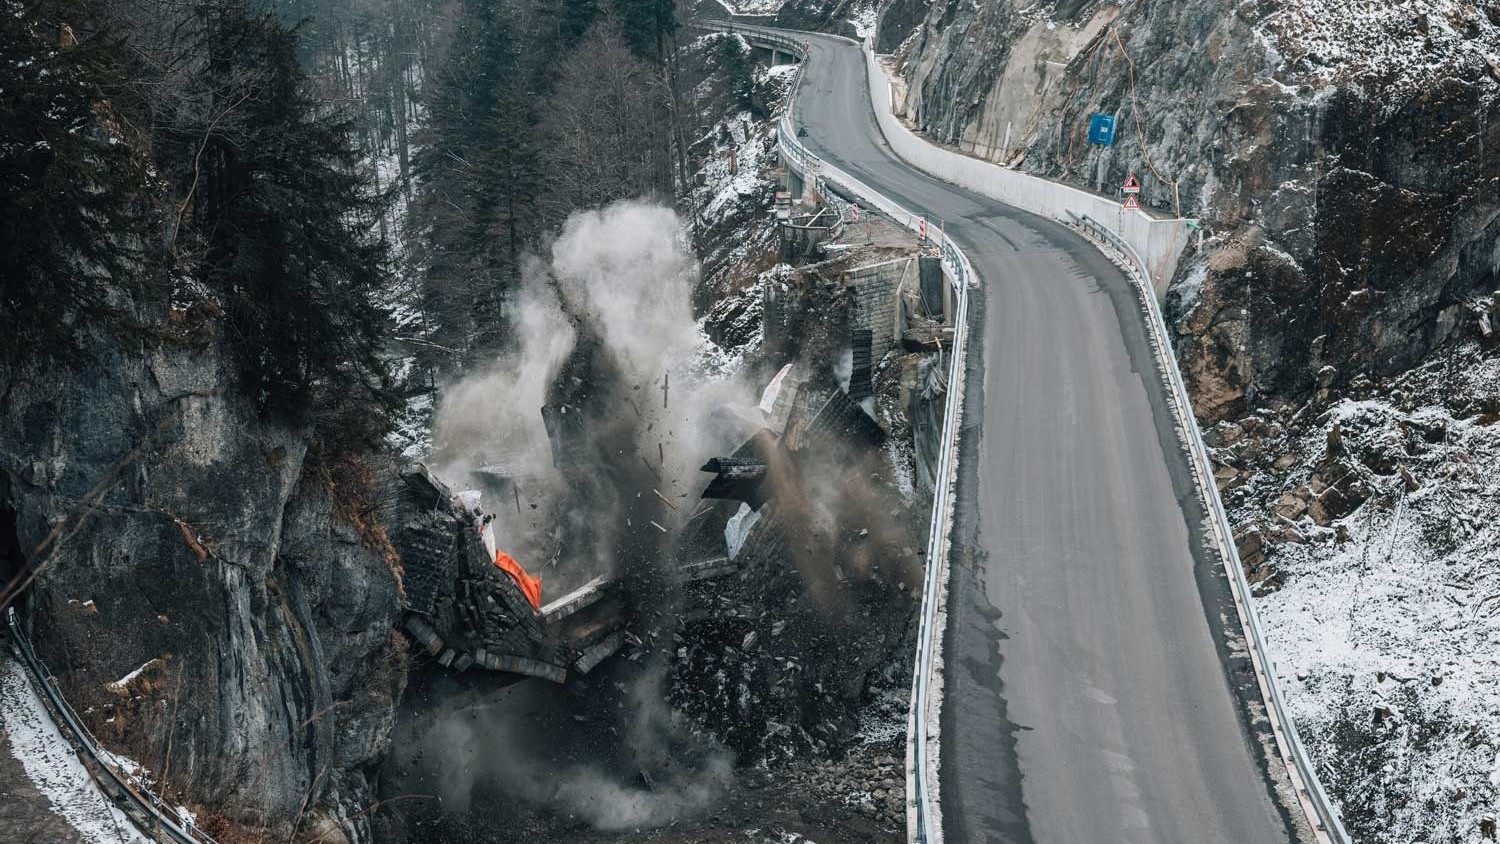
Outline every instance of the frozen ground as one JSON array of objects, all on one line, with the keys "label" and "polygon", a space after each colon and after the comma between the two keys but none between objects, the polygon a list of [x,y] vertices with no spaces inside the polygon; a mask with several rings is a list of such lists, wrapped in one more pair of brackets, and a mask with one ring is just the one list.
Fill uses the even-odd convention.
[{"label": "frozen ground", "polygon": [[764,171],[775,164],[776,142],[773,128],[767,122],[754,120],[747,110],[717,124],[703,141],[713,143],[715,153],[700,170],[699,176],[703,185],[695,198],[699,223],[710,227],[723,224],[747,202],[753,202],[769,188]]},{"label": "frozen ground", "polygon": [[1261,582],[1259,604],[1291,709],[1356,840],[1366,844],[1493,841],[1500,777],[1500,431],[1500,359],[1470,347],[1446,352],[1390,383],[1354,387],[1348,397],[1324,400],[1287,414],[1264,413],[1209,433],[1224,467],[1219,476],[1238,528],[1259,534],[1241,547],[1266,556],[1251,574]]},{"label": "frozen ground", "polygon": [[774,16],[788,0],[718,0],[721,6],[732,14],[743,15]]},{"label": "frozen ground", "polygon": [[848,19],[859,38],[863,39],[874,35],[878,24],[880,3],[876,2],[860,3],[849,13]]},{"label": "frozen ground", "polygon": [[0,837],[14,842],[79,842],[95,844],[149,844],[124,815],[104,798],[64,737],[56,729],[22,666],[6,656],[0,657],[0,754],[10,757],[0,761]]},{"label": "frozen ground", "polygon": [[1482,5],[1455,0],[1388,1],[1384,0],[1282,0],[1268,4],[1269,12],[1256,28],[1271,51],[1278,75],[1287,72],[1314,83],[1359,81],[1383,87],[1414,91],[1445,77],[1470,80],[1487,71],[1500,76],[1500,14]]}]

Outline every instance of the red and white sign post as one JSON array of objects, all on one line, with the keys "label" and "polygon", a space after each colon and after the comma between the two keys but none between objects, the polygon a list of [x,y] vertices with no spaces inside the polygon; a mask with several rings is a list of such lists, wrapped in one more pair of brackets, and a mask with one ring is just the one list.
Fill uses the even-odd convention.
[{"label": "red and white sign post", "polygon": [[1136,176],[1133,173],[1128,175],[1122,187],[1122,192],[1127,196],[1122,207],[1126,209],[1136,209],[1140,208],[1137,196],[1141,190],[1139,182]]}]

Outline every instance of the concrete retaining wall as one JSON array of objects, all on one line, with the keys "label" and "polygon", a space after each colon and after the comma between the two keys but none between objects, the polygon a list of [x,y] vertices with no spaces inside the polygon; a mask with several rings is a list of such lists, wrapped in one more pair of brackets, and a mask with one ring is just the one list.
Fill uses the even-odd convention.
[{"label": "concrete retaining wall", "polygon": [[982,161],[939,146],[919,136],[905,126],[893,113],[890,79],[867,41],[863,48],[875,116],[884,137],[898,156],[913,166],[947,182],[959,185],[1032,213],[1066,222],[1070,214],[1085,215],[1111,228],[1128,243],[1147,272],[1157,296],[1161,297],[1175,272],[1180,255],[1189,242],[1190,232],[1184,219],[1156,219],[1138,210],[1124,210],[1119,202],[1077,188]]}]

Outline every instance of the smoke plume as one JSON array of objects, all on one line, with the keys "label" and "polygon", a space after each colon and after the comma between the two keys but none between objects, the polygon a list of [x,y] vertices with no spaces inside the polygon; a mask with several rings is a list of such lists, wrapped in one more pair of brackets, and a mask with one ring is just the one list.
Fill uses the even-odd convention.
[{"label": "smoke plume", "polygon": [[[750,389],[698,374],[695,360],[705,341],[692,315],[691,292],[700,270],[674,211],[642,202],[623,202],[573,215],[551,245],[549,259],[530,262],[516,302],[515,348],[445,389],[435,422],[433,470],[457,487],[501,482],[474,473],[484,465],[504,465],[518,503],[487,501],[496,518],[498,544],[544,577],[544,601],[600,572],[616,575],[627,595],[638,594],[649,618],[671,617],[670,578],[659,575],[670,556],[670,536],[658,527],[687,517],[707,477],[697,470],[706,458],[743,440],[745,423],[723,406],[755,404]],[[593,693],[526,683],[452,710],[434,721],[410,726],[416,776],[443,795],[445,811],[485,811],[476,798],[494,790],[605,830],[657,826],[691,814],[717,798],[732,779],[732,754],[694,734],[666,701],[666,665],[653,655],[642,664],[602,665],[586,679]],[[541,409],[569,417],[557,464]],[[629,674],[627,681],[603,686],[599,674]],[[652,621],[637,620],[636,631],[649,638]],[[466,693],[449,688],[451,706]]]},{"label": "smoke plume", "polygon": [[[704,480],[697,469],[711,453],[733,445],[744,424],[720,408],[754,403],[745,385],[701,377],[694,363],[705,341],[691,313],[691,291],[699,272],[679,218],[670,208],[638,201],[625,201],[570,216],[550,249],[550,260],[530,260],[515,306],[516,348],[446,388],[434,423],[433,471],[460,489],[481,483],[474,470],[498,462],[510,473],[524,507],[491,500],[500,545],[530,567],[557,562],[542,575],[563,589],[601,573],[619,573],[622,533],[650,523],[649,513],[638,522],[628,499],[657,492],[674,501],[687,501]],[[592,468],[592,477],[566,477],[555,466],[540,408],[546,403],[567,404],[583,414],[586,442],[570,444],[577,463]]]}]

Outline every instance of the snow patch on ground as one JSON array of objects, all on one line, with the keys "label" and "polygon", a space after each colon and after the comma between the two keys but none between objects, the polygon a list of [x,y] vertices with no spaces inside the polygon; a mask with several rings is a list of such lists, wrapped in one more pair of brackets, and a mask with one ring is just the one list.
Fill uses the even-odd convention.
[{"label": "snow patch on ground", "polygon": [[45,796],[57,814],[64,818],[88,844],[149,844],[148,840],[138,832],[125,815],[106,800],[68,743],[55,727],[22,666],[9,659],[0,662],[0,718],[11,752],[20,763],[37,790]]},{"label": "snow patch on ground", "polygon": [[123,690],[143,673],[152,668],[163,664],[162,658],[156,658],[146,662],[136,669],[108,685],[113,688],[119,690]]},{"label": "snow patch on ground", "polygon": [[718,136],[720,144],[714,156],[700,169],[701,189],[698,216],[700,223],[707,226],[718,225],[741,209],[742,203],[752,200],[770,187],[762,172],[774,164],[776,152],[775,134],[767,124],[755,122],[746,110],[730,120],[721,123],[710,133]]},{"label": "snow patch on ground", "polygon": [[916,488],[913,467],[915,463],[914,446],[908,438],[893,438],[888,439],[885,447],[894,473],[892,481],[904,500],[909,504],[916,503]]},{"label": "snow patch on ground", "polygon": [[431,450],[432,423],[434,408],[434,397],[432,393],[423,393],[410,398],[398,414],[392,431],[387,438],[387,443],[406,459],[421,459]]},{"label": "snow patch on ground", "polygon": [[1456,0],[1408,0],[1393,2],[1366,0],[1281,0],[1255,28],[1277,68],[1312,83],[1355,81],[1371,83],[1376,87],[1415,91],[1445,77],[1471,80],[1484,73],[1486,62],[1500,58],[1500,30],[1480,5]]},{"label": "snow patch on ground", "polygon": [[887,686],[876,689],[874,699],[858,713],[858,728],[854,740],[866,745],[877,745],[892,746],[905,741],[909,703],[909,692],[905,687]]},{"label": "snow patch on ground", "polygon": [[861,6],[851,12],[847,18],[860,39],[865,39],[875,34],[878,25],[879,11],[879,3],[872,2]]},{"label": "snow patch on ground", "polygon": [[755,844],[817,844],[811,839],[806,837],[799,833],[784,830],[766,831],[758,829],[745,830],[745,835]]},{"label": "snow patch on ground", "polygon": [[773,16],[786,4],[787,0],[718,0],[719,4],[727,11],[734,15],[751,16]]},{"label": "snow patch on ground", "polygon": [[[1227,491],[1236,524],[1254,523],[1269,537],[1267,561],[1282,585],[1256,598],[1289,707],[1355,839],[1370,844],[1483,841],[1482,823],[1500,808],[1500,526],[1500,358],[1484,358],[1472,348],[1441,356],[1381,387],[1300,413],[1314,419],[1288,420],[1288,435],[1259,440],[1263,461],[1246,460],[1249,479]],[[1357,481],[1369,497],[1350,512],[1325,524],[1287,511],[1288,495],[1304,489],[1319,471]],[[1221,448],[1215,454],[1233,460],[1234,449]],[[1278,456],[1280,469],[1263,465]]]},{"label": "snow patch on ground", "polygon": [[745,344],[731,348],[727,348],[720,346],[703,334],[704,319],[698,321],[702,343],[694,360],[694,368],[707,380],[720,381],[730,379],[742,370],[746,356],[760,346],[761,337],[759,333],[750,338]]}]

